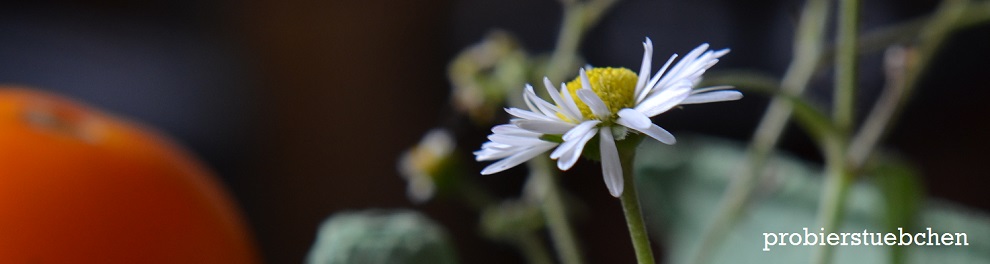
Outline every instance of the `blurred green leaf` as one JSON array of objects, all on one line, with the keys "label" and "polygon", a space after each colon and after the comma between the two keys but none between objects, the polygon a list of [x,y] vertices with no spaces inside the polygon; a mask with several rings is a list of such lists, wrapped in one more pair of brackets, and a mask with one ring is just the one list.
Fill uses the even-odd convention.
[{"label": "blurred green leaf", "polygon": [[[865,172],[874,177],[869,178],[877,185],[883,196],[885,203],[885,215],[883,219],[885,231],[890,232],[896,231],[899,226],[910,232],[918,232],[927,231],[923,228],[916,226],[916,219],[923,201],[923,186],[914,169],[904,162],[890,157],[882,157],[873,162],[873,165]],[[891,263],[906,263],[905,247],[892,247],[891,258]]]},{"label": "blurred green leaf", "polygon": [[[741,145],[730,141],[680,135],[676,145],[664,145],[648,140],[640,147],[636,163],[637,181],[651,233],[666,246],[667,263],[686,263],[694,253],[704,228],[712,218],[731,177],[744,170],[745,152]],[[826,232],[886,232],[892,224],[906,224],[911,222],[898,222],[911,213],[913,202],[919,208],[914,226],[904,226],[906,232],[926,231],[923,227],[931,227],[936,233],[967,232],[969,246],[903,246],[904,263],[990,263],[990,230],[990,218],[986,214],[938,200],[922,200],[912,185],[907,167],[887,167],[886,176],[876,177],[874,181],[861,181],[852,185],[842,228]],[[818,166],[784,155],[772,156],[768,163],[769,174],[763,177],[758,185],[753,202],[726,239],[720,251],[710,252],[712,263],[805,263],[810,256],[813,246],[778,246],[764,252],[764,233],[774,232],[803,233],[806,226],[810,232],[820,232],[816,219],[822,183]],[[893,246],[837,246],[834,263],[891,263]]]},{"label": "blurred green leaf", "polygon": [[384,264],[425,263],[448,264],[457,263],[455,253],[443,228],[424,216],[414,211],[406,210],[367,210],[363,211],[337,213],[326,220],[319,229],[316,241],[307,258],[306,263],[313,264],[343,264],[347,263]]}]

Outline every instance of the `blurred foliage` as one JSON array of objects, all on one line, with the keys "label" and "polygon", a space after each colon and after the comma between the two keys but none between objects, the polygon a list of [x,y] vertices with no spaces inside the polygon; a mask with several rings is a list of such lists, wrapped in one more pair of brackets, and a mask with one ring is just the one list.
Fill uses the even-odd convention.
[{"label": "blurred foliage", "polygon": [[447,264],[457,263],[455,253],[445,230],[440,226],[424,216],[414,211],[406,210],[385,211],[381,210],[368,210],[364,211],[337,213],[326,220],[320,227],[316,241],[305,263],[314,264],[341,264],[348,263],[381,264],[426,263]]},{"label": "blurred foliage", "polygon": [[[944,201],[923,198],[917,175],[900,161],[889,159],[874,161],[879,165],[867,169],[867,175],[851,187],[843,226],[838,230],[826,230],[826,232],[896,232],[896,227],[903,227],[905,233],[924,232],[930,227],[937,233],[967,232],[970,246],[837,246],[835,259],[836,263],[929,263],[990,263],[990,245],[979,241],[990,241],[990,216]],[[723,140],[685,136],[679,136],[678,144],[670,146],[648,141],[640,147],[636,168],[647,221],[665,246],[669,263],[686,263],[696,249],[700,234],[712,217],[731,177],[744,169],[745,152],[741,144]],[[769,173],[761,178],[748,212],[725,238],[724,245],[718,252],[705,252],[714,263],[805,263],[815,246],[771,246],[768,252],[763,252],[764,232],[802,232],[805,226],[812,232],[820,232],[819,227],[807,225],[815,222],[822,182],[819,167],[786,155],[775,155],[768,162]]]}]

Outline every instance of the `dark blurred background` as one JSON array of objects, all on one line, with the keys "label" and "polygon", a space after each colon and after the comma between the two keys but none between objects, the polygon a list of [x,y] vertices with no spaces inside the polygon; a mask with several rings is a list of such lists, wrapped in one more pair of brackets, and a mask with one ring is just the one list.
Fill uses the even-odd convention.
[{"label": "dark blurred background", "polygon": [[[426,129],[451,122],[445,64],[461,49],[480,40],[490,29],[499,28],[513,32],[531,54],[552,50],[562,12],[553,0],[331,1],[266,0],[250,1],[39,1],[0,6],[0,83],[28,85],[65,94],[106,110],[153,126],[184,143],[217,172],[242,206],[268,263],[298,263],[305,257],[320,221],[337,211],[356,209],[410,207],[424,211],[450,229],[463,263],[510,263],[522,261],[511,247],[485,240],[477,236],[476,217],[469,209],[442,200],[416,206],[406,199],[405,186],[394,165],[400,152],[415,143]],[[944,46],[884,147],[900,152],[921,170],[929,194],[983,210],[990,210],[986,192],[988,173],[980,170],[987,157],[990,108],[982,102],[990,93],[990,26],[961,30]],[[581,50],[591,64],[638,68],[643,36],[652,37],[658,61],[675,52],[683,54],[701,42],[734,50],[712,71],[731,69],[757,70],[780,77],[790,58],[790,41],[802,1],[657,1],[622,0],[587,37]],[[618,201],[608,195],[597,174],[596,164],[581,162],[562,181],[589,209],[576,222],[590,263],[631,263],[633,259]],[[761,95],[749,95],[741,101],[693,107],[690,111],[673,111],[654,120],[675,134],[700,133],[747,141],[768,100]],[[864,1],[863,30],[931,13],[938,1]],[[859,112],[865,112],[883,83],[878,54],[863,56]],[[780,145],[786,151],[813,161],[821,160],[812,143],[792,127]],[[509,196],[516,192],[524,177],[517,171],[479,179]],[[480,146],[488,127],[471,127],[468,122],[459,148],[466,153]],[[808,92],[821,103],[829,102],[828,77],[823,75]]]}]

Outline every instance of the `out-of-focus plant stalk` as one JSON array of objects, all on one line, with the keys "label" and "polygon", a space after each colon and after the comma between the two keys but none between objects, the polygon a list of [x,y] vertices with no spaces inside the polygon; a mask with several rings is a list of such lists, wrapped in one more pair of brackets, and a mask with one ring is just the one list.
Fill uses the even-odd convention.
[{"label": "out-of-focus plant stalk", "polygon": [[562,0],[564,11],[563,19],[556,46],[547,65],[546,76],[550,78],[553,82],[560,82],[576,73],[576,69],[570,69],[569,67],[576,64],[578,59],[578,49],[585,32],[599,21],[603,14],[609,10],[618,0],[592,0],[588,1],[568,0]]},{"label": "out-of-focus plant stalk", "polygon": [[553,264],[552,258],[546,248],[544,247],[542,239],[535,233],[528,233],[520,237],[516,243],[518,244],[527,262],[531,264]]},{"label": "out-of-focus plant stalk", "polygon": [[565,4],[564,16],[558,37],[557,44],[552,54],[547,67],[546,76],[555,82],[563,81],[571,70],[566,66],[575,64],[577,57],[577,52],[581,37],[585,31],[584,10],[584,5],[575,3],[573,4]]},{"label": "out-of-focus plant stalk", "polygon": [[[712,256],[727,232],[742,213],[750,198],[751,193],[763,172],[767,161],[794,109],[792,100],[798,99],[814,73],[836,55],[835,51],[825,47],[823,39],[828,11],[828,1],[812,0],[805,5],[794,43],[794,57],[780,85],[780,90],[773,99],[755,133],[749,147],[748,169],[732,181],[713,220],[706,229],[693,260],[694,263],[708,263],[707,257]],[[990,22],[990,1],[976,2],[957,0],[944,1],[935,14],[928,17],[914,19],[866,33],[861,38],[854,40],[860,53],[879,51],[892,43],[916,39],[917,44],[905,62],[901,84],[889,84],[868,116],[863,128],[851,139],[846,138],[848,148],[831,148],[846,149],[845,160],[849,168],[842,170],[835,168],[827,171],[855,173],[863,164],[880,139],[888,130],[897,112],[903,106],[917,82],[921,73],[945,39],[953,30],[983,23]],[[746,84],[762,89],[773,88],[777,85],[758,74],[740,72],[719,77],[714,75],[711,80],[718,79],[717,83],[734,83],[728,79],[740,78],[751,82]],[[827,141],[836,140],[823,138],[820,142],[826,150]]]},{"label": "out-of-focus plant stalk", "polygon": [[[564,10],[564,15],[555,50],[553,52],[547,66],[545,75],[554,82],[562,81],[576,70],[568,68],[576,64],[578,57],[578,48],[584,34],[590,27],[598,22],[601,17],[617,0],[592,0],[588,1],[568,0],[561,0]],[[531,169],[531,180],[537,180],[542,181],[543,195],[542,206],[549,231],[559,258],[564,264],[579,264],[584,263],[578,243],[567,215],[563,194],[555,177],[555,170],[547,159],[533,159],[527,163]]]},{"label": "out-of-focus plant stalk", "polygon": [[[707,263],[725,236],[748,203],[751,193],[763,172],[768,158],[773,151],[793,111],[793,106],[789,100],[780,96],[775,96],[771,102],[755,132],[748,149],[748,157],[746,166],[741,175],[737,175],[731,183],[712,222],[708,226],[695,253],[693,263]],[[803,8],[798,28],[793,45],[793,57],[781,83],[781,93],[796,96],[801,94],[807,86],[814,73],[824,46],[824,34],[829,8],[827,0],[809,0]]]},{"label": "out-of-focus plant stalk", "polygon": [[[853,172],[847,162],[845,162],[846,156],[845,151],[846,141],[837,133],[828,133],[823,140],[826,164],[824,175],[825,184],[818,213],[820,226],[824,228],[827,232],[836,232],[843,214],[848,194],[848,190],[854,176]],[[819,246],[813,248],[812,258],[810,263],[819,264],[831,263],[834,246]]]},{"label": "out-of-focus plant stalk", "polygon": [[839,5],[837,42],[835,62],[835,85],[833,97],[833,117],[835,125],[841,134],[849,134],[854,122],[855,98],[857,75],[857,51],[859,4],[857,0],[840,0]]},{"label": "out-of-focus plant stalk", "polygon": [[[857,72],[857,48],[859,5],[858,0],[839,0],[837,28],[837,42],[835,62],[835,82],[833,102],[833,117],[834,133],[828,133],[824,135],[823,142],[826,166],[825,171],[825,183],[818,214],[820,226],[828,232],[836,232],[841,224],[849,189],[854,176],[846,151],[854,119],[855,99]],[[820,246],[813,249],[811,263],[820,264],[830,263],[834,250],[834,246]]]},{"label": "out-of-focus plant stalk", "polygon": [[578,264],[583,263],[583,259],[580,250],[576,236],[574,235],[573,228],[567,216],[566,204],[563,198],[563,194],[557,181],[555,171],[549,159],[543,158],[535,158],[528,162],[530,170],[530,181],[538,181],[538,186],[543,188],[541,200],[542,202],[542,210],[554,245],[558,255],[562,263],[573,264]]},{"label": "out-of-focus plant stalk", "polygon": [[884,60],[887,74],[887,84],[858,133],[852,138],[849,149],[850,161],[855,168],[862,166],[866,161],[881,138],[888,130],[897,112],[901,109],[918,82],[922,73],[949,34],[956,29],[979,23],[990,21],[990,1],[979,3],[972,3],[962,0],[944,1],[932,17],[925,23],[920,32],[916,45],[911,49],[899,48],[889,49]]},{"label": "out-of-focus plant stalk", "polygon": [[908,53],[914,53],[903,47],[898,46],[889,48],[884,57],[884,64],[886,79],[886,83],[873,108],[864,121],[859,131],[850,141],[848,153],[848,159],[854,169],[862,166],[870,155],[882,136],[888,129],[895,112],[902,106],[906,98],[905,86],[905,74],[909,58],[914,57]]},{"label": "out-of-focus plant stalk", "polygon": [[[968,0],[946,0],[940,7],[919,34],[917,51],[912,54],[887,54],[888,86],[881,95],[871,112],[867,117],[867,122],[855,136],[842,144],[826,143],[826,186],[820,215],[824,229],[835,230],[841,222],[844,205],[849,187],[855,174],[867,159],[881,137],[889,128],[896,111],[901,108],[920,78],[921,74],[948,35],[957,28],[972,25],[973,21],[987,21],[990,13],[990,5],[983,3],[971,5]],[[829,263],[832,254],[832,247],[818,247],[813,257],[813,263]],[[841,58],[855,52],[843,50],[841,40],[837,58],[837,73],[840,67],[848,67],[838,63],[855,63]],[[855,20],[851,26],[840,21],[840,38],[852,33],[843,33],[844,27],[855,27]],[[856,13],[855,6],[843,6],[843,12]],[[836,125],[841,126],[842,118],[836,110]],[[837,102],[835,107],[852,107],[843,102]],[[842,89],[839,78],[837,74],[837,89]],[[898,80],[897,71],[900,71],[902,80]],[[849,5],[856,5],[855,0],[850,0]],[[891,65],[899,60],[901,65]],[[849,134],[840,134],[842,138]]]}]

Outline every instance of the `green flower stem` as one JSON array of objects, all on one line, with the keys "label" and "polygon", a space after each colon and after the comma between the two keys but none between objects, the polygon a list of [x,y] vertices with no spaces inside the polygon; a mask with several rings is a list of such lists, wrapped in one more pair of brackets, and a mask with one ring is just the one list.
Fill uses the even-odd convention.
[{"label": "green flower stem", "polygon": [[620,161],[622,165],[624,185],[624,190],[620,197],[623,210],[635,252],[638,264],[653,264],[655,261],[641,211],[635,181],[633,166],[635,155],[635,146],[628,148],[619,148]]},{"label": "green flower stem", "polygon": [[550,234],[559,257],[563,264],[579,264],[584,263],[571,224],[568,219],[564,199],[558,183],[555,178],[554,169],[549,159],[543,158],[535,158],[528,162],[531,169],[531,173],[530,177],[535,177],[535,180],[539,180],[544,189],[542,200],[542,208]]}]

